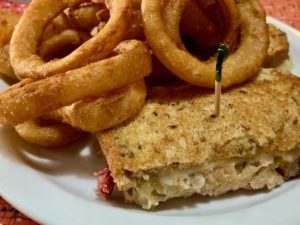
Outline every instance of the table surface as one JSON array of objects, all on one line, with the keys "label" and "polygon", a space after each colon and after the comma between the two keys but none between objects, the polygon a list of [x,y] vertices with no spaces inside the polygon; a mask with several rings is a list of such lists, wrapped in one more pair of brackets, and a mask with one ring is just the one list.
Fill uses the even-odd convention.
[{"label": "table surface", "polygon": [[[300,0],[260,0],[264,6],[268,15],[270,15],[296,28],[300,30]],[[38,224],[31,220],[14,208],[0,197],[0,225],[35,225]],[[13,7],[7,3],[7,1],[0,0],[0,8],[2,7],[11,8],[16,10],[15,6]],[[19,5],[21,6],[16,8],[21,11],[23,7],[24,9],[24,5]]]}]

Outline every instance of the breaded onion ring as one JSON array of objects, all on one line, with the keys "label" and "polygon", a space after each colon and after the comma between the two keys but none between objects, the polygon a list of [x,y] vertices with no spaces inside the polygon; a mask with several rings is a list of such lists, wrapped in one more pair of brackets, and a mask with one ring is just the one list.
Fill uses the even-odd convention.
[{"label": "breaded onion ring", "polygon": [[[221,33],[210,19],[205,13],[203,9],[198,5],[196,0],[189,0],[185,6],[183,12],[181,16],[180,27],[181,34],[188,37],[192,39],[196,42],[198,46],[205,48],[209,48],[217,46],[220,43],[222,35]],[[168,13],[169,15],[170,10],[164,10],[164,19],[169,22],[172,18],[168,18]],[[177,22],[176,27],[179,27]],[[169,23],[165,25],[168,26]],[[181,40],[177,40],[177,42]]]},{"label": "breaded onion ring", "polygon": [[83,100],[57,110],[49,114],[51,117],[72,125],[85,131],[92,132],[110,128],[117,125],[131,117],[137,113],[143,106],[145,101],[146,95],[146,87],[144,81],[140,80],[141,81],[136,82],[121,89],[114,91],[109,94],[99,98],[96,97]]},{"label": "breaded onion ring", "polygon": [[[147,40],[152,50],[162,63],[177,76],[182,79],[195,85],[206,87],[213,88],[215,83],[215,60],[211,60],[203,62],[194,57],[189,53],[178,48],[168,35],[164,26],[164,22],[161,10],[161,0],[142,0],[142,12],[144,24],[144,28]],[[265,22],[266,15],[260,3],[256,0],[237,0],[237,6],[240,13],[241,31],[240,43],[238,49],[228,57],[224,64],[222,85],[226,87],[243,82],[256,73],[260,69],[266,55],[269,42],[266,21]]]},{"label": "breaded onion ring", "polygon": [[38,55],[42,58],[47,61],[51,59],[56,54],[67,46],[78,46],[82,43],[82,39],[80,35],[77,31],[70,29],[68,29],[63,31],[59,34],[55,35],[41,43],[41,44],[38,50]]},{"label": "breaded onion ring", "polygon": [[15,27],[21,17],[22,16],[18,14],[13,12],[8,11],[0,10],[0,45],[2,46],[8,44],[11,38],[11,36]]},{"label": "breaded onion ring", "polygon": [[73,28],[65,13],[63,12],[62,12],[57,16],[48,24],[43,32],[41,40],[42,42],[49,39],[54,36],[64,31],[65,30]]},{"label": "breaded onion ring", "polygon": [[189,1],[187,0],[175,0],[177,1],[171,0],[165,0],[163,3],[163,14],[162,14],[165,26],[167,33],[173,41],[177,46],[177,47],[181,49],[185,49],[185,47],[183,43],[182,42],[180,35],[180,29],[179,25],[181,20],[182,14],[182,13],[186,7]]},{"label": "breaded onion ring", "polygon": [[[167,33],[180,49],[185,49],[185,46],[181,39],[179,27],[181,26],[180,21],[185,22],[182,32],[189,32],[189,40],[191,40],[210,53],[209,47],[215,47],[222,41],[229,49],[231,53],[236,49],[239,33],[240,24],[239,21],[239,13],[234,0],[225,0],[219,1],[219,6],[221,10],[222,26],[218,30],[214,29],[214,33],[210,32],[214,26],[212,22],[204,13],[198,5],[196,1],[190,0],[165,0],[164,5],[163,17]],[[190,20],[194,22],[187,22],[185,16]],[[213,36],[215,37],[207,37],[207,35]],[[189,16],[195,14],[197,16]],[[219,43],[215,42],[219,39]],[[208,39],[212,41],[207,41]]]},{"label": "breaded onion ring", "polygon": [[16,24],[17,24],[21,16],[18,14],[13,12],[5,11],[0,10],[0,74],[13,79],[16,79],[14,72],[10,63],[9,56],[9,42],[14,29]]},{"label": "breaded onion ring", "polygon": [[28,142],[34,144],[45,147],[56,147],[64,145],[69,143],[79,138],[83,133],[83,132],[78,129],[73,128],[71,125],[60,122],[61,121],[50,120],[42,118],[35,118],[37,119],[27,121],[23,123],[16,126],[15,129],[19,136]]},{"label": "breaded onion ring", "polygon": [[0,46],[0,75],[3,75],[10,78],[15,79],[16,79],[16,77],[14,73],[13,69],[10,63],[8,50],[6,46]]},{"label": "breaded onion ring", "polygon": [[275,68],[279,66],[286,60],[289,58],[289,43],[288,39],[287,34],[275,26],[271,24],[268,24],[268,28],[269,34],[270,43],[267,56],[265,59],[264,65],[262,65],[266,68]]},{"label": "breaded onion ring", "polygon": [[[11,49],[10,56],[11,62],[16,74],[20,78],[24,78],[29,77],[35,79],[40,79],[80,67],[104,58],[110,54],[117,44],[121,41],[130,21],[130,14],[131,4],[130,0],[114,0],[108,1],[111,16],[105,27],[95,36],[83,44],[67,56],[57,60],[53,60],[46,63],[37,55],[38,42],[42,36],[42,32],[48,23],[67,7],[71,7],[87,1],[88,0],[68,0],[64,1],[56,0],[33,0],[20,20],[13,34],[11,42]],[[35,29],[28,29],[33,26]]]},{"label": "breaded onion ring", "polygon": [[[132,5],[131,16],[131,22],[130,22],[127,30],[122,40],[127,40],[134,39],[141,40],[145,40],[145,37],[143,27],[143,21],[140,9],[141,5],[141,1],[139,0],[131,0]],[[107,10],[102,10],[97,13],[97,17],[100,22],[102,22],[98,25],[102,26],[107,23],[107,21],[109,18],[109,11]],[[102,29],[97,29],[100,30]]]},{"label": "breaded onion ring", "polygon": [[92,28],[98,25],[99,22],[96,15],[100,10],[107,10],[104,4],[89,4],[85,5],[82,5],[75,7],[69,9],[68,14],[67,14],[69,19],[73,26],[79,29],[86,31],[91,31]]},{"label": "breaded onion ring", "polygon": [[136,10],[132,10],[132,19],[129,25],[129,27],[125,35],[124,36],[123,40],[137,39],[138,40],[145,40],[145,38],[143,26],[143,21],[140,9]]},{"label": "breaded onion ring", "polygon": [[[235,0],[220,0],[222,1],[218,1],[220,6],[223,20],[223,29],[225,33],[222,39],[223,44],[225,44],[229,49],[231,51],[235,50],[237,43],[239,35],[240,23],[240,12],[242,15],[243,11],[243,10],[239,12],[237,5]],[[253,10],[252,12],[255,17],[255,13]],[[261,11],[263,11],[264,13],[264,11],[261,7]]]},{"label": "breaded onion ring", "polygon": [[[222,41],[231,51],[235,50],[238,37],[240,24],[239,21],[239,13],[234,0],[223,0],[218,2],[222,13],[222,29],[217,30],[213,23],[200,8],[195,0],[165,0],[164,5],[163,16],[166,30],[171,39],[175,42],[178,48],[185,49],[185,47],[181,40],[180,33],[185,33],[189,36],[189,39],[193,39],[199,46],[204,48],[215,47]],[[182,32],[178,29],[182,27]],[[224,34],[221,32],[224,30]]]},{"label": "breaded onion ring", "polygon": [[91,2],[98,4],[105,4],[105,0],[91,0]]},{"label": "breaded onion ring", "polygon": [[88,97],[104,95],[109,92],[136,81],[148,75],[151,71],[151,57],[147,47],[143,42],[131,40],[133,41],[125,41],[119,44],[115,51],[117,55],[107,59],[98,62],[92,63],[84,67],[51,77],[24,85],[17,84],[12,86],[0,94],[0,123],[7,126],[14,126],[23,122],[42,115],[46,113],[57,109]]}]

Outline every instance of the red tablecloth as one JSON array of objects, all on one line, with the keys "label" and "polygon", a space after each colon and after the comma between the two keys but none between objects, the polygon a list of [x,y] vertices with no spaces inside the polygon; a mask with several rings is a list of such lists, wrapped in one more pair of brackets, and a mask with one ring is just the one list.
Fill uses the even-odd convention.
[{"label": "red tablecloth", "polygon": [[[263,4],[268,14],[300,30],[300,0],[260,0]],[[0,197],[0,225],[34,225],[38,223],[36,223],[25,216],[10,205],[6,202]],[[9,8],[15,10],[21,10],[25,6],[23,5],[20,7],[13,6],[5,3],[8,1],[0,1],[0,8],[3,7]]]}]

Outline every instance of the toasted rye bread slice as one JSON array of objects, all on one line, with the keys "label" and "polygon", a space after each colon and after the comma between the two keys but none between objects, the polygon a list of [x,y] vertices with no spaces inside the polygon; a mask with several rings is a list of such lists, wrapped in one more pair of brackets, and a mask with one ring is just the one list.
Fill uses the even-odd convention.
[{"label": "toasted rye bread slice", "polygon": [[287,34],[275,26],[271,24],[268,24],[269,36],[270,42],[266,58],[264,63],[264,67],[267,68],[275,68],[281,65],[285,60],[289,59],[289,44],[287,36]]},{"label": "toasted rye bread slice", "polygon": [[[133,119],[116,128],[97,134],[100,143],[107,160],[113,178],[120,190],[125,191],[125,197],[127,201],[135,202],[146,208],[154,207],[161,201],[174,197],[188,196],[197,193],[213,196],[241,188],[254,189],[265,187],[272,188],[277,185],[281,184],[283,180],[298,174],[298,162],[300,155],[300,79],[289,74],[269,69],[264,69],[251,82],[226,91],[222,96],[220,117],[214,117],[214,96],[211,90],[205,90],[188,84],[182,83],[158,87],[150,87],[148,91],[148,100],[141,112]],[[284,160],[284,156],[289,156],[291,160]],[[248,169],[256,173],[247,173]],[[237,178],[234,182],[231,178]]]}]

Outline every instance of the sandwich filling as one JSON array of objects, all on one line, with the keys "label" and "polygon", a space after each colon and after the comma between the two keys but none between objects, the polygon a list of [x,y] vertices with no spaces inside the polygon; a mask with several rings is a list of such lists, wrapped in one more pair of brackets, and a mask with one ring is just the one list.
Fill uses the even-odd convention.
[{"label": "sandwich filling", "polygon": [[147,210],[156,206],[161,202],[172,198],[181,197],[188,197],[196,193],[205,196],[217,196],[230,191],[241,189],[254,190],[264,188],[271,189],[281,184],[289,178],[299,175],[299,170],[300,150],[293,150],[293,151],[282,153],[260,153],[250,159],[237,158],[216,162],[205,162],[201,165],[197,166],[171,165],[163,168],[146,171],[140,171],[134,174],[127,174],[120,181],[124,182],[117,185],[120,187],[126,187],[125,194],[125,199],[129,202],[135,202]]}]

